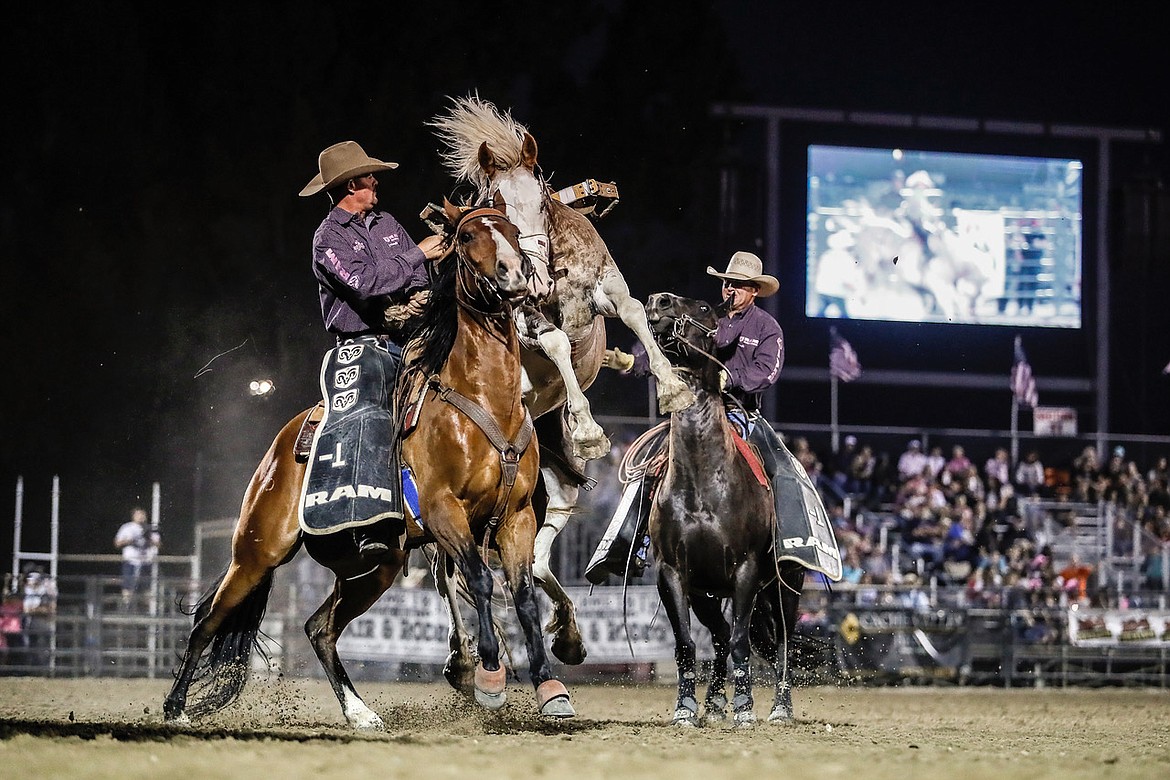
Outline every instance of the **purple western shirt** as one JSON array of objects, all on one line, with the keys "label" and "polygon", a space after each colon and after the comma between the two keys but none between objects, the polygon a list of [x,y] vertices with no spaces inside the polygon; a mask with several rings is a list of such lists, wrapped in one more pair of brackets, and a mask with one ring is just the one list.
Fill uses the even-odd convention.
[{"label": "purple western shirt", "polygon": [[388,302],[428,285],[424,254],[393,216],[383,211],[375,211],[364,217],[334,206],[318,228],[313,238],[313,272],[318,281],[322,314],[326,330],[333,334],[384,333],[383,313]]},{"label": "purple western shirt", "polygon": [[782,329],[774,318],[757,305],[752,305],[742,312],[719,319],[715,337],[716,353],[724,362],[729,374],[728,389],[741,399],[749,410],[758,409],[760,395],[777,381],[784,362],[784,346]]}]

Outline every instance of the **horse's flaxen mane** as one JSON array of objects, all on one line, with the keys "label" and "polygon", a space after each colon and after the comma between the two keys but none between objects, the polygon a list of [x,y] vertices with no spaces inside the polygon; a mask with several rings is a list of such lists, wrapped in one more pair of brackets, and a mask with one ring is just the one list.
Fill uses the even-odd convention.
[{"label": "horse's flaxen mane", "polygon": [[478,160],[479,146],[486,141],[499,168],[506,170],[519,164],[524,135],[528,130],[506,111],[501,111],[492,103],[479,98],[478,93],[461,98],[452,98],[453,105],[446,114],[440,115],[425,124],[435,129],[436,136],[447,148],[439,153],[444,165],[458,180],[471,182],[482,189],[486,182]]}]

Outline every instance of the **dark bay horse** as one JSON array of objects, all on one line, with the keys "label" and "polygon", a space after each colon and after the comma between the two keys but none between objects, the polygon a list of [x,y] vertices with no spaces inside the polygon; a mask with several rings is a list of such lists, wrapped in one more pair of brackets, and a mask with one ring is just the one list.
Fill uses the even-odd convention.
[{"label": "dark bay horse", "polygon": [[546,453],[564,451],[567,457],[541,457],[542,493],[547,497],[535,548],[535,576],[555,608],[548,628],[553,635],[552,653],[568,664],[581,663],[586,653],[575,619],[575,608],[550,566],[552,544],[574,512],[578,499],[583,461],[604,456],[611,443],[592,415],[584,392],[596,378],[606,349],[604,318],[619,318],[644,345],[656,383],[660,410],[665,414],[686,407],[695,400],[689,388],[675,376],[650,331],[642,304],[631,296],[626,280],[589,218],[552,197],[552,190],[538,171],[536,141],[524,126],[489,102],[471,96],[454,99],[449,110],[429,123],[444,146],[443,161],[456,179],[473,184],[481,201],[503,198],[508,203],[509,217],[521,228],[521,244],[530,255],[550,262],[556,278],[554,291],[549,299],[515,308],[523,347],[525,404],[541,426],[541,444]]},{"label": "dark bay horse", "polygon": [[[657,586],[675,637],[679,687],[673,722],[687,727],[699,724],[696,691],[696,648],[690,632],[690,610],[712,633],[715,661],[704,703],[708,721],[725,719],[727,662],[730,654],[734,679],[733,714],[738,726],[754,723],[750,654],[753,649],[773,666],[776,681],[774,702],[768,721],[792,720],[793,710],[787,671],[788,646],[795,627],[805,571],[801,564],[775,560],[775,507],[767,479],[747,459],[757,457],[739,446],[720,389],[720,364],[712,357],[717,315],[709,304],[665,293],[651,294],[645,310],[659,342],[698,399],[693,407],[671,414],[668,464],[651,504],[648,529],[657,566]],[[723,614],[726,599],[731,599],[731,625]]]},{"label": "dark bay horse", "polygon": [[[542,714],[563,717],[574,715],[565,686],[553,678],[542,635],[532,573],[532,553],[537,526],[530,499],[538,478],[538,453],[520,391],[520,348],[511,308],[527,291],[528,262],[518,246],[518,230],[501,211],[483,208],[462,212],[447,203],[446,214],[454,227],[454,257],[441,261],[421,332],[426,334],[413,363],[429,380],[417,430],[403,441],[403,456],[415,475],[427,536],[408,523],[412,538],[373,568],[362,561],[347,534],[302,535],[297,509],[306,467],[295,459],[293,444],[309,409],[288,423],[276,437],[249,484],[232,542],[232,561],[214,591],[198,603],[190,640],[163,708],[167,720],[184,720],[222,708],[238,697],[247,678],[249,661],[277,567],[291,559],[303,543],[312,557],[337,575],[333,591],[304,627],[350,725],[362,729],[383,729],[383,720],[362,701],[347,675],[335,646],[340,633],[388,589],[404,565],[408,549],[432,540],[457,565],[472,594],[480,623],[474,683],[476,700],[492,710],[504,705],[505,673],[491,615],[492,576],[479,551],[498,551],[526,639],[532,680]],[[188,707],[188,691],[198,678],[195,700]]]}]

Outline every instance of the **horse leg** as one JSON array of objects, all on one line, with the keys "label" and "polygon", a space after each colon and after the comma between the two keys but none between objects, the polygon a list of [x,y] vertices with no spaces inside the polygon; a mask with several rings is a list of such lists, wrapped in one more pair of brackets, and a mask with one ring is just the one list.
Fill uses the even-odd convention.
[{"label": "horse leg", "polygon": [[536,690],[538,708],[542,715],[561,718],[572,717],[577,715],[570,702],[568,691],[562,683],[554,678],[544,644],[532,572],[532,554],[535,532],[535,518],[530,506],[514,515],[511,521],[501,526],[496,538],[501,560],[509,586],[512,591],[517,615],[525,636],[531,680]]},{"label": "horse leg", "polygon": [[381,564],[373,572],[350,579],[338,577],[332,592],[305,624],[305,631],[313,648],[338,699],[347,722],[355,729],[385,729],[382,719],[366,705],[354,688],[337,652],[336,642],[345,627],[355,618],[366,612],[391,585],[402,566],[406,556],[401,551],[395,550],[391,561]]},{"label": "horse leg", "polygon": [[736,726],[751,726],[755,721],[750,660],[750,627],[756,592],[759,580],[759,569],[754,559],[748,559],[735,572],[735,585],[732,601],[732,622],[730,648],[734,689],[732,704]]},{"label": "horse leg", "polygon": [[557,368],[564,384],[566,395],[566,404],[572,423],[571,439],[575,456],[589,460],[603,457],[611,448],[611,444],[603,429],[592,416],[589,402],[581,388],[572,365],[571,344],[567,334],[544,320],[538,326],[537,341],[542,351]]},{"label": "horse leg", "polygon": [[599,288],[624,324],[634,332],[647,354],[650,369],[656,379],[660,413],[664,415],[687,408],[695,402],[695,395],[674,373],[669,361],[662,352],[650,331],[644,306],[632,297],[624,278],[615,267],[601,279]]},{"label": "horse leg", "polygon": [[537,533],[534,548],[533,575],[553,604],[553,613],[545,630],[553,636],[551,648],[554,655],[564,663],[574,665],[582,663],[587,654],[575,616],[575,606],[555,576],[550,565],[552,544],[569,521],[578,499],[579,489],[554,466],[542,466],[541,470],[548,499],[543,523]]},{"label": "horse leg", "polygon": [[440,550],[436,553],[432,566],[437,588],[443,596],[450,623],[448,642],[450,651],[443,668],[444,677],[455,690],[465,693],[470,693],[474,690],[475,658],[470,635],[461,612],[458,584],[448,571],[448,564],[450,560],[445,553]]},{"label": "horse leg", "polygon": [[714,660],[707,692],[704,703],[705,717],[708,722],[725,720],[728,701],[725,692],[728,659],[730,651],[731,628],[723,614],[721,600],[712,596],[702,595],[692,597],[691,607],[699,621],[711,631],[714,654]]},{"label": "horse leg", "polygon": [[[432,531],[447,554],[453,557],[470,592],[477,615],[479,631],[476,651],[479,659],[474,672],[474,696],[477,702],[488,709],[495,710],[502,708],[506,702],[506,671],[500,660],[500,645],[492,618],[491,601],[493,582],[491,570],[480,555],[469,529],[465,513],[461,512],[456,499],[449,497],[424,514],[431,519]],[[461,518],[463,522],[441,522],[445,518]]]},{"label": "horse leg", "polygon": [[695,644],[690,631],[690,609],[685,588],[679,573],[671,566],[659,564],[657,578],[657,587],[675,637],[675,655],[678,679],[677,698],[672,720],[673,724],[686,727],[698,726],[698,706],[696,696]]},{"label": "horse leg", "polygon": [[789,661],[791,641],[798,616],[799,603],[806,569],[798,565],[790,565],[782,569],[780,581],[776,586],[778,593],[774,593],[769,588],[768,597],[774,606],[778,597],[779,605],[773,607],[772,611],[779,623],[776,632],[776,648],[772,660],[776,680],[773,706],[768,718],[768,722],[791,722],[794,718],[794,710],[789,672]]}]

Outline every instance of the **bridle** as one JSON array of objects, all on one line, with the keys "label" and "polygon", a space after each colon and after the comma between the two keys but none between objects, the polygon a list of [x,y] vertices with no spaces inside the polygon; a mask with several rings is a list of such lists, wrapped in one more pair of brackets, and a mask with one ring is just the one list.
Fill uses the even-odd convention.
[{"label": "bridle", "polygon": [[474,208],[462,214],[454,227],[455,252],[458,261],[456,272],[456,301],[458,305],[486,318],[495,318],[511,316],[511,304],[506,300],[495,282],[475,266],[466,256],[465,251],[458,240],[459,231],[467,222],[483,219],[499,218],[508,221],[506,214],[491,206],[490,201],[488,206]]}]

